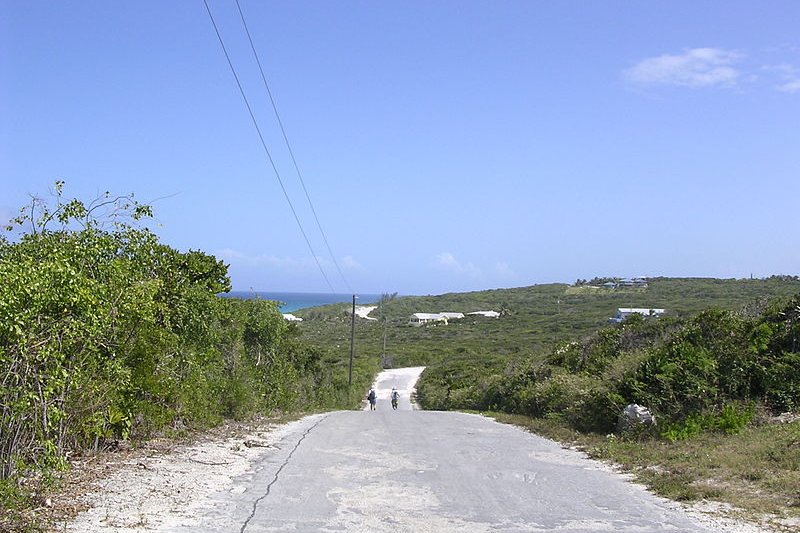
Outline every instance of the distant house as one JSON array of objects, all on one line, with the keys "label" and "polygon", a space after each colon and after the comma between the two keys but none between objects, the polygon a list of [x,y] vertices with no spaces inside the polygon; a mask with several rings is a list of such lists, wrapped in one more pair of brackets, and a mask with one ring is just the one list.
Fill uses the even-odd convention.
[{"label": "distant house", "polygon": [[624,287],[647,288],[648,284],[646,278],[640,277],[635,278],[625,278],[619,281],[619,286]]},{"label": "distant house", "polygon": [[303,319],[294,315],[290,313],[283,313],[283,318],[288,321],[302,321]]},{"label": "distant house", "polygon": [[501,315],[500,314],[499,312],[493,311],[489,310],[491,311],[477,311],[468,313],[468,315],[479,315],[490,318],[497,318]]},{"label": "distant house", "polygon": [[603,287],[608,289],[631,288],[648,288],[648,283],[647,278],[643,277],[638,277],[634,278],[623,278],[616,281],[609,281],[604,283]]},{"label": "distant house", "polygon": [[614,317],[609,318],[609,322],[622,322],[631,315],[636,314],[648,317],[660,317],[665,313],[665,309],[631,308],[618,308]]},{"label": "distant house", "polygon": [[449,320],[458,319],[462,319],[466,316],[462,313],[460,312],[441,312],[443,313],[438,313],[442,316],[443,316]]},{"label": "distant house", "polygon": [[415,313],[410,316],[408,324],[410,325],[419,326],[429,323],[436,323],[440,322],[446,325],[448,322],[448,318],[441,313]]}]

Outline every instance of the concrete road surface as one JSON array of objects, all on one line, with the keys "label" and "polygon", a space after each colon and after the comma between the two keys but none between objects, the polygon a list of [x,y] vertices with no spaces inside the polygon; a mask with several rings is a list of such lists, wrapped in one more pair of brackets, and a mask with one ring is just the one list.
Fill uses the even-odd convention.
[{"label": "concrete road surface", "polygon": [[388,401],[380,402],[377,411],[338,412],[307,417],[286,434],[276,449],[229,493],[217,495],[214,507],[198,517],[200,524],[184,531],[301,532],[535,532],[554,531],[699,532],[707,530],[680,512],[676,505],[655,497],[580,454],[519,429],[476,415],[411,410],[409,403],[404,410],[392,411]]},{"label": "concrete road surface", "polygon": [[[393,388],[398,390],[400,397],[398,403],[398,410],[409,411],[415,408],[411,401],[415,391],[414,387],[418,379],[425,367],[410,367],[405,368],[385,370],[379,374],[373,386],[376,392],[377,398],[376,408],[381,410],[386,409],[391,409],[391,400],[390,396]],[[368,402],[364,401],[364,410],[369,410]]]}]

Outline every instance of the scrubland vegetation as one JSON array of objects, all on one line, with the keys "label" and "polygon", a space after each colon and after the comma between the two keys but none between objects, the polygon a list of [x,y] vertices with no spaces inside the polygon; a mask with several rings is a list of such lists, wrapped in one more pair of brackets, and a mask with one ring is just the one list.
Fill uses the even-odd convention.
[{"label": "scrubland vegetation", "polygon": [[[489,411],[498,417],[587,450],[591,455],[618,463],[662,495],[681,500],[715,499],[753,511],[796,516],[800,514],[800,421],[776,422],[776,414],[800,411],[800,278],[789,276],[776,276],[766,279],[735,280],[654,278],[646,289],[590,289],[559,284],[429,297],[385,298],[372,315],[382,320],[357,325],[359,351],[382,356],[384,335],[387,341],[385,361],[396,366],[427,364],[418,388],[419,399],[426,409]],[[646,406],[656,415],[657,427],[633,435],[615,435],[618,415],[629,402]],[[307,311],[302,334],[319,342],[337,328],[347,309],[333,307]],[[504,313],[497,319],[468,316],[445,325],[407,326],[408,317],[414,312],[471,311],[492,309]],[[632,317],[619,325],[607,322],[617,307],[665,308],[668,314],[661,318]]]},{"label": "scrubland vegetation", "polygon": [[143,226],[151,210],[128,197],[104,196],[90,203],[63,198],[63,183],[57,183],[53,203],[35,199],[8,230],[11,237],[0,239],[0,424],[0,529],[25,530],[43,526],[31,510],[41,505],[48,489],[68,465],[68,457],[94,452],[124,440],[135,442],[157,435],[178,435],[217,424],[225,418],[244,419],[254,415],[355,405],[376,371],[376,363],[364,359],[356,366],[353,389],[347,388],[347,362],[300,341],[293,326],[284,321],[274,302],[219,298],[216,294],[231,287],[225,264],[200,251],[181,252],[159,242],[158,237]]},{"label": "scrubland vegetation", "polygon": [[489,409],[540,417],[557,416],[580,431],[612,432],[622,407],[631,402],[647,406],[658,416],[663,437],[673,440],[689,437],[706,429],[736,430],[752,418],[756,406],[778,413],[800,408],[800,354],[796,353],[800,301],[792,299],[771,305],[751,318],[729,310],[708,310],[686,319],[646,319],[635,316],[618,325],[601,329],[580,341],[561,342],[542,358],[526,357],[510,360],[502,371],[457,382],[451,379],[449,365],[443,364],[431,369],[420,386],[420,397],[430,408]]}]

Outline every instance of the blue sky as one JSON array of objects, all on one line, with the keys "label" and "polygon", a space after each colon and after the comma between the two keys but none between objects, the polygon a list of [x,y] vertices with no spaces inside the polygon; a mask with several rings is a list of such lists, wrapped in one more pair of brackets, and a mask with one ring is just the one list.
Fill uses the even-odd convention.
[{"label": "blue sky", "polygon": [[[335,292],[422,294],[521,286],[606,275],[741,277],[799,273],[800,232],[796,231],[800,180],[800,2],[756,2],[320,1],[240,1],[313,204],[346,283],[342,280],[318,230],[283,142],[232,0],[208,0],[282,178],[315,253]],[[107,189],[153,203],[161,240],[181,250],[200,249],[227,261],[235,289],[329,292],[265,156],[201,0],[123,2],[0,0],[0,218],[8,218],[33,195],[45,196],[55,179],[65,179],[67,194],[89,200]]]}]

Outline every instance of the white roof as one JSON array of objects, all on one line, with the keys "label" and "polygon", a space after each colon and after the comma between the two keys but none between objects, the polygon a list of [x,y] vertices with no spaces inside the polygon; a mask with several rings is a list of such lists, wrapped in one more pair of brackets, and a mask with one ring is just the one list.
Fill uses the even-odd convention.
[{"label": "white roof", "polygon": [[288,321],[302,321],[303,319],[294,315],[290,313],[283,313],[283,318]]},{"label": "white roof", "polygon": [[439,313],[415,313],[411,316],[421,320],[442,320],[446,318],[443,314]]},{"label": "white roof", "polygon": [[443,312],[438,314],[449,319],[455,319],[464,318],[464,314],[460,312]]},{"label": "white roof", "polygon": [[486,317],[495,318],[499,317],[501,313],[494,311],[489,310],[491,311],[478,311],[467,313],[470,315],[481,315]]},{"label": "white roof", "polygon": [[644,314],[661,314],[665,313],[665,309],[658,309],[652,308],[654,309],[644,308],[618,308],[618,313],[625,313],[629,314],[633,313]]}]

